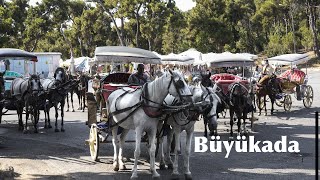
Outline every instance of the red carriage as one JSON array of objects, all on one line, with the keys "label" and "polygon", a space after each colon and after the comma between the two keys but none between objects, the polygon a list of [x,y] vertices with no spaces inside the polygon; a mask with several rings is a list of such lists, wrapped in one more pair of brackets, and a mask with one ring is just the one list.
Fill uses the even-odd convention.
[{"label": "red carriage", "polygon": [[[271,63],[279,67],[291,67],[289,69],[279,75],[278,77],[280,80],[282,89],[284,93],[278,95],[279,99],[275,102],[279,106],[284,107],[285,111],[290,111],[292,105],[292,101],[291,94],[295,96],[298,101],[302,100],[305,107],[310,108],[313,102],[313,88],[308,84],[307,67],[307,63],[310,59],[307,54],[285,54],[279,56],[273,57],[268,59],[270,63]],[[306,72],[296,68],[297,64],[306,64]]]},{"label": "red carriage", "polygon": [[[231,68],[239,70],[237,74],[236,72],[233,74],[227,73],[223,73],[215,74],[211,76],[211,79],[219,89],[217,90],[221,92],[223,96],[227,96],[229,92],[229,86],[234,83],[238,82],[245,87],[248,91],[248,93],[251,93],[253,97],[254,95],[254,84],[250,83],[252,82],[247,79],[250,79],[252,75],[249,73],[247,71],[252,72],[252,66],[254,66],[254,60],[258,58],[256,57],[258,56],[246,53],[239,53],[235,54],[227,52],[226,53],[216,54],[212,54],[212,56],[207,57],[207,61],[210,65],[211,67],[218,68]],[[253,122],[254,116],[252,111],[251,118],[251,126],[253,126]]]}]

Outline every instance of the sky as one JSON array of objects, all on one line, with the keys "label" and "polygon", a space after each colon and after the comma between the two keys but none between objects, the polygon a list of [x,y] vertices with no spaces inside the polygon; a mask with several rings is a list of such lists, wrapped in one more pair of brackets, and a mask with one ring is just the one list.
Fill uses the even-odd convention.
[{"label": "sky", "polygon": [[[197,4],[191,0],[175,0],[176,2],[177,7],[182,11],[187,11],[194,7]],[[42,0],[30,0],[30,5],[35,5],[36,2],[40,2]]]}]

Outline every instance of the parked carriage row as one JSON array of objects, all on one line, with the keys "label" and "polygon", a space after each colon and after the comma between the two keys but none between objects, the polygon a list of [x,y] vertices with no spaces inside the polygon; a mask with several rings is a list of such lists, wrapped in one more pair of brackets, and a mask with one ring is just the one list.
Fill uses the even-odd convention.
[{"label": "parked carriage row", "polygon": [[[251,122],[251,128],[256,119],[254,116],[253,110],[255,103],[255,91],[257,84],[250,80],[231,74],[215,74],[210,77],[213,82],[214,86],[212,93],[217,94],[221,103],[225,105],[222,109],[228,108],[232,110],[232,114],[230,116],[230,123],[233,124],[233,113],[235,113],[235,117],[246,119],[246,114],[251,112],[251,117],[249,118]],[[110,115],[114,114],[108,108],[104,109],[99,122],[95,112],[96,106],[95,97],[90,93],[88,97],[89,102],[88,121],[89,119],[90,134],[89,139],[85,141],[89,144],[91,156],[93,160],[97,160],[99,152],[99,143],[106,142],[107,137],[103,137],[103,133],[111,134],[111,129],[115,126],[123,126],[120,124],[126,121],[114,124]],[[130,90],[130,85],[126,84],[129,75],[124,73],[118,73],[114,74],[111,74],[102,81],[102,90],[105,101],[108,101],[109,96],[115,91],[119,91],[125,87],[129,88],[124,92],[131,91],[136,92],[132,89]],[[242,57],[239,59],[234,58],[240,56],[234,56],[232,57],[227,57],[211,62],[213,66],[218,67],[243,66],[254,66],[254,61],[250,56]],[[134,58],[126,56],[126,49],[118,49],[117,53],[112,53],[114,52],[106,47],[104,56],[100,48],[99,54],[100,53],[96,63],[103,59],[103,62],[110,61],[110,62],[119,61],[117,62],[126,61],[131,62]],[[177,121],[173,124],[177,125],[179,130],[174,134],[179,135],[181,130],[189,131],[185,126],[189,125],[193,126],[192,120],[186,121],[186,118],[184,122]],[[240,111],[236,107],[240,105],[233,101],[234,97],[245,97],[245,101],[250,102],[246,104],[241,105],[251,108]],[[121,154],[115,154],[115,170],[117,170],[123,166],[123,162],[119,162],[122,156]],[[310,104],[305,107],[310,107],[312,102],[313,95],[310,93],[304,96],[304,100]],[[246,134],[245,125],[241,126],[238,122],[238,132]],[[141,61],[141,55],[139,50],[134,52],[134,57],[139,59],[139,63],[146,61]],[[174,107],[173,110],[167,109],[167,112],[162,114],[170,114],[169,116],[174,118],[175,116]],[[160,168],[164,168],[163,158],[161,158]],[[185,171],[186,177],[190,177],[191,173],[187,170]],[[218,110],[217,104],[214,115],[212,116],[217,116]],[[280,100],[278,101],[284,103],[286,107],[288,103],[287,101]],[[238,91],[242,91],[245,93],[240,93],[241,96],[236,95]],[[132,177],[136,177],[136,170],[135,170]],[[168,168],[172,167],[172,165],[169,161]],[[131,54],[136,49],[130,49]],[[178,172],[176,169],[173,170],[174,174]],[[186,110],[191,108],[186,106],[185,109]],[[162,139],[158,137],[159,143]],[[124,112],[129,109],[124,108]],[[214,131],[210,134],[210,135],[214,135]],[[141,141],[136,139],[136,143]],[[176,145],[177,150],[180,148]],[[153,172],[154,176],[158,175]],[[142,87],[140,91],[144,91]],[[232,138],[232,130],[230,134]],[[112,142],[116,142],[114,138]],[[119,142],[123,143],[123,139]],[[179,144],[179,140],[175,142]],[[161,152],[161,157],[164,155]],[[135,90],[138,87],[134,87]],[[285,93],[289,93],[286,90]],[[259,103],[258,106],[262,106]],[[209,128],[210,130],[215,128]]]},{"label": "parked carriage row", "polygon": [[[245,123],[241,125],[241,119],[246,120],[247,114],[251,112],[251,126],[253,126],[254,118],[255,91],[252,91],[256,85],[253,81],[249,81],[238,76],[229,74],[216,74],[208,77],[214,82],[214,87],[188,87],[184,79],[181,75],[174,72],[168,71],[157,80],[140,87],[127,84],[129,73],[117,73],[111,74],[101,80],[102,95],[108,106],[102,110],[99,123],[97,119],[97,106],[95,98],[93,94],[87,93],[88,108],[88,124],[90,128],[90,135],[87,141],[90,148],[91,157],[96,161],[98,157],[99,147],[99,142],[105,142],[106,137],[102,136],[102,132],[113,135],[113,145],[117,142],[115,138],[118,131],[118,126],[123,128],[120,143],[120,151],[115,151],[114,162],[115,170],[124,168],[124,164],[122,161],[122,149],[125,136],[129,129],[135,129],[136,133],[136,152],[139,152],[142,132],[146,129],[150,130],[148,132],[151,156],[151,168],[154,178],[159,176],[154,167],[155,139],[156,137],[160,143],[162,137],[155,134],[165,134],[164,127],[170,125],[174,130],[176,139],[175,154],[176,156],[179,149],[179,135],[182,130],[186,130],[188,135],[187,142],[188,151],[190,154],[190,147],[194,124],[198,119],[201,114],[204,118],[205,129],[209,128],[211,136],[216,134],[218,113],[222,110],[228,108],[230,112],[230,120],[231,128],[230,137],[233,137],[232,126],[234,122],[234,117],[238,118],[238,134],[247,134]],[[135,62],[152,64],[153,63],[160,63],[160,58],[151,52],[135,48],[121,47],[98,47],[96,50],[96,58],[97,62]],[[63,126],[63,109],[65,97],[67,94],[78,81],[67,81],[65,73],[61,67],[55,72],[55,77],[60,77],[52,81],[45,83],[43,87],[46,91],[41,92],[35,89],[32,91],[38,91],[37,96],[44,96],[46,100],[43,107],[46,111],[46,127],[51,126],[49,121],[47,121],[49,107],[61,104],[61,112],[62,116],[61,131],[64,131]],[[227,57],[211,62],[213,66],[219,67],[230,66],[253,66],[254,60],[248,56],[244,58],[236,59],[240,56]],[[306,108],[310,107],[312,103],[313,94],[311,86],[304,86],[301,88]],[[0,103],[7,108],[14,105],[12,98],[17,97],[9,93]],[[39,108],[37,105],[31,108],[36,112],[32,114],[35,122],[37,122],[39,117]],[[174,167],[173,172],[177,176],[177,155],[173,165],[171,159],[168,163],[168,167]],[[62,95],[61,99],[56,101],[47,97],[50,91],[55,94],[54,97]],[[187,166],[185,173],[187,178],[191,178],[191,173]],[[132,176],[133,178],[137,177],[137,167],[135,163],[134,170]],[[170,92],[173,96],[170,101],[165,99]],[[288,103],[287,99],[278,101],[284,103],[286,108]],[[135,162],[139,158],[139,153],[135,153]],[[164,167],[165,163],[162,158],[161,167]],[[51,82],[56,86],[49,86]],[[57,120],[55,130],[57,131]],[[219,109],[219,104],[223,106]],[[28,107],[25,112],[29,112]],[[172,132],[169,137],[173,136]]]},{"label": "parked carriage row", "polygon": [[[11,115],[13,114],[8,114],[9,110],[16,110],[18,115],[19,123],[19,129],[28,132],[28,125],[29,115],[34,127],[34,132],[38,132],[38,125],[40,110],[45,111],[45,128],[52,128],[50,121],[49,111],[51,107],[54,107],[56,112],[55,119],[56,119],[55,126],[55,132],[59,131],[57,122],[58,116],[58,109],[61,108],[61,131],[64,131],[64,125],[63,120],[65,99],[67,94],[71,91],[78,90],[79,85],[82,85],[82,76],[78,79],[71,79],[69,75],[66,73],[64,68],[58,67],[54,73],[54,78],[41,79],[39,75],[35,73],[35,67],[30,75],[28,71],[30,69],[25,67],[27,78],[16,73],[4,71],[6,72],[0,74],[0,88],[1,92],[0,101],[0,124],[3,115]],[[5,60],[9,58],[12,60],[24,60],[26,65],[30,62],[37,63],[37,56],[31,53],[17,49],[4,48],[0,50],[0,60]],[[25,123],[23,127],[22,114],[26,113]],[[80,93],[87,91],[79,89]]]}]

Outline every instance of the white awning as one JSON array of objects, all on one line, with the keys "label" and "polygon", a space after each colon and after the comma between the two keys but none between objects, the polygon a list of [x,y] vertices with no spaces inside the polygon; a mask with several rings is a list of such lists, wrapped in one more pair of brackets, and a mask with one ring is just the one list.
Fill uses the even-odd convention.
[{"label": "white awning", "polygon": [[309,56],[306,54],[285,54],[277,56],[270,58],[268,58],[269,63],[271,64],[280,65],[291,65],[291,64],[295,65],[305,63],[310,60]]},{"label": "white awning", "polygon": [[160,57],[159,57],[154,53],[150,51],[142,49],[122,46],[104,46],[102,47],[96,47],[95,52],[95,59],[98,63],[103,62],[125,63],[135,62],[137,63],[152,64],[161,64],[161,62]]},{"label": "white awning", "polygon": [[204,65],[205,63],[202,58],[202,53],[193,48],[192,48],[188,50],[179,54],[179,55],[183,55],[188,56],[194,58],[193,66],[194,65]]},{"label": "white awning", "polygon": [[186,55],[170,53],[171,54],[166,55],[162,55],[160,56],[161,58],[162,64],[170,64],[185,65],[189,65],[194,63],[194,58],[192,57],[190,57]]},{"label": "white awning", "polygon": [[207,63],[214,67],[220,67],[239,66],[250,66],[254,65],[254,60],[258,58],[256,57],[258,56],[247,53],[236,53],[236,54],[228,52],[223,52],[225,53],[209,53],[205,55],[204,54],[205,62]]}]

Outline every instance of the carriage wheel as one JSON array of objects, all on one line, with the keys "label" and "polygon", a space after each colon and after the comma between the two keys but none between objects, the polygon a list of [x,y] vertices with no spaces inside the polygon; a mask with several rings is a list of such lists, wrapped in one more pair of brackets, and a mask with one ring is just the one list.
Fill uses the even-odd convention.
[{"label": "carriage wheel", "polygon": [[310,108],[313,102],[313,88],[309,85],[307,85],[305,90],[304,92],[304,96],[303,103],[306,108]]},{"label": "carriage wheel", "polygon": [[90,130],[89,138],[89,142],[87,143],[89,143],[90,153],[92,160],[97,161],[99,152],[99,135],[98,131],[97,126],[96,124],[92,124]]},{"label": "carriage wheel", "polygon": [[282,99],[276,99],[276,101],[275,102],[278,107],[283,107],[284,103],[284,97],[280,98]]},{"label": "carriage wheel", "polygon": [[292,99],[290,95],[285,95],[284,100],[284,104],[283,102],[284,106],[284,110],[286,111],[290,111],[292,104]]}]

